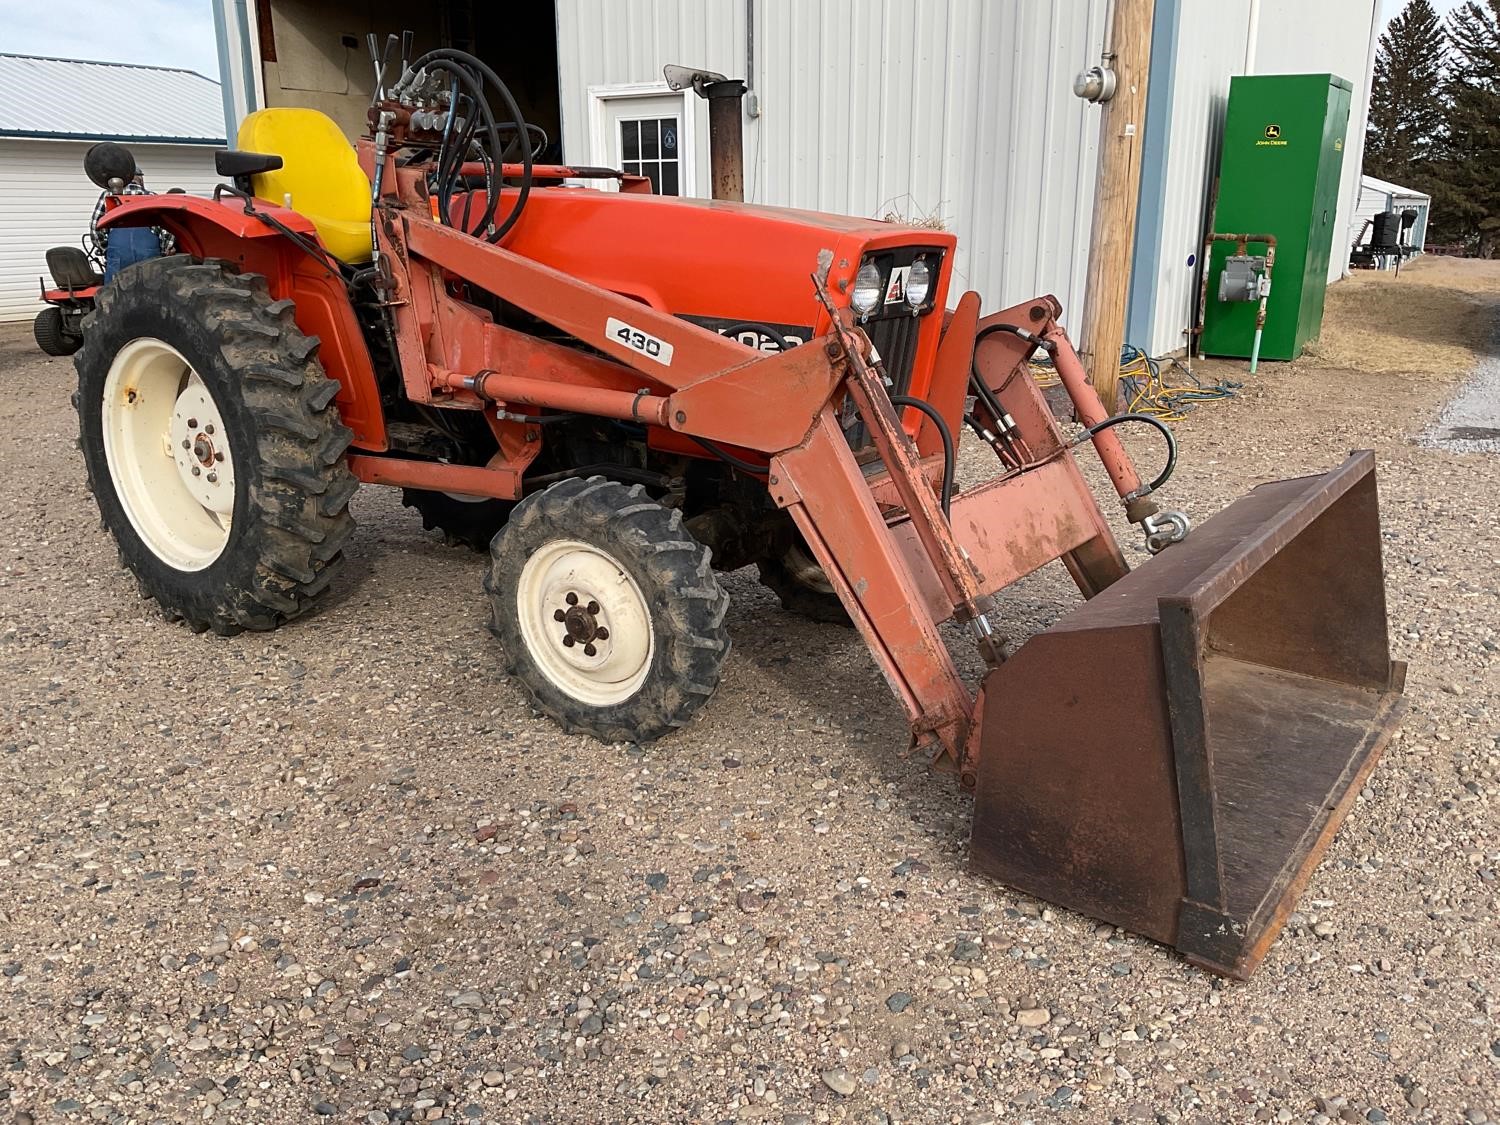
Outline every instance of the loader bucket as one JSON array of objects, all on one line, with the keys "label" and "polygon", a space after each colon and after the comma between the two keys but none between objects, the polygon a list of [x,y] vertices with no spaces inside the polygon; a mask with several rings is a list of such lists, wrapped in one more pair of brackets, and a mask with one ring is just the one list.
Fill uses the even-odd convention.
[{"label": "loader bucket", "polygon": [[973,867],[1014,887],[1173,946],[1198,965],[1242,980],[1255,971],[1396,725],[1405,668],[1389,658],[1373,454],[1361,451],[1327,474],[1264,484],[1028,642],[984,679],[972,857]]}]

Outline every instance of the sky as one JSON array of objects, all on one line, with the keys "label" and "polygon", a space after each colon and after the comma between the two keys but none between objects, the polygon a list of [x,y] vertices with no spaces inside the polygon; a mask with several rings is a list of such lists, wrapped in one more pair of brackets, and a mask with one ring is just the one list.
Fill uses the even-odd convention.
[{"label": "sky", "polygon": [[129,62],[188,69],[217,80],[218,68],[215,33],[209,0],[74,0],[70,4],[37,0],[0,0],[0,51],[112,62]]},{"label": "sky", "polygon": [[[75,0],[67,6],[35,0],[0,0],[0,19],[4,51],[103,61],[140,63],[185,68],[215,79],[219,78],[214,28],[209,0]],[[1383,15],[1387,20],[1402,9],[1406,0],[1380,0]],[[1435,7],[1444,15],[1463,0],[1434,0]]]}]

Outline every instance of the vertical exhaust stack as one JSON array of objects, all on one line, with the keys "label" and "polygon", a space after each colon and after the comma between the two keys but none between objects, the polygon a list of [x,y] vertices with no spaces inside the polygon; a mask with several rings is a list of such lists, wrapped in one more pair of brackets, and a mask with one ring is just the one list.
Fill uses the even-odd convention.
[{"label": "vertical exhaust stack", "polygon": [[720,73],[668,64],[664,69],[665,80],[672,90],[682,90],[690,87],[709,103],[709,139],[712,199],[744,201],[742,101],[748,89],[742,79],[730,79]]},{"label": "vertical exhaust stack", "polygon": [[[1263,485],[1029,642],[984,680],[982,729],[987,745],[978,776],[972,850],[974,868],[1010,885],[1174,946],[1193,962],[1225,975],[1246,979],[1263,958],[1397,724],[1405,666],[1389,657],[1373,453],[1365,451],[1330,473]],[[1100,682],[1115,686],[1107,698],[1091,692]]]}]

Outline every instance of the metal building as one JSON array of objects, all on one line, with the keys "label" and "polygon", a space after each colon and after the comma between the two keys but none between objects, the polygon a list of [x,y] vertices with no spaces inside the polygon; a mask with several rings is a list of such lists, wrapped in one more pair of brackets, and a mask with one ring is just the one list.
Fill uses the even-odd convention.
[{"label": "metal building", "polygon": [[[569,162],[621,164],[627,139],[656,147],[655,168],[684,194],[708,195],[706,114],[694,96],[669,91],[661,78],[664,63],[688,64],[746,78],[752,88],[745,105],[746,196],[750,201],[943,224],[960,236],[959,277],[994,309],[1045,291],[1063,299],[1069,323],[1080,324],[1097,160],[1099,110],[1071,93],[1074,74],[1098,61],[1110,0],[550,0],[492,9],[459,0],[438,0],[415,27],[420,45],[446,42],[480,53],[514,86],[528,118],[546,126]],[[1187,259],[1201,244],[1214,182],[1218,133],[1232,74],[1332,71],[1354,83],[1337,229],[1347,229],[1356,201],[1376,25],[1377,0],[1156,0],[1151,76],[1143,138],[1141,206],[1127,325],[1128,340],[1156,354],[1182,347],[1195,278]],[[348,0],[214,0],[227,111],[233,121],[258,105],[311,104],[332,114],[352,133],[360,129],[371,86],[363,36],[400,28],[369,25],[371,7]]]},{"label": "metal building", "polygon": [[30,319],[38,312],[39,278],[46,273],[45,251],[56,245],[78,246],[88,227],[100,190],[83,175],[83,155],[92,144],[105,139],[128,143],[152,188],[179,186],[191,192],[207,191],[218,181],[211,153],[225,142],[218,84],[196,73],[172,69],[0,54],[0,321]]},{"label": "metal building", "polygon": [[1370,233],[1365,227],[1380,213],[1390,211],[1399,213],[1409,209],[1417,213],[1405,243],[1411,247],[1413,255],[1422,253],[1430,215],[1431,197],[1415,189],[1406,187],[1369,175],[1361,176],[1356,206],[1349,227],[1348,249],[1352,250],[1363,241],[1368,241]]}]

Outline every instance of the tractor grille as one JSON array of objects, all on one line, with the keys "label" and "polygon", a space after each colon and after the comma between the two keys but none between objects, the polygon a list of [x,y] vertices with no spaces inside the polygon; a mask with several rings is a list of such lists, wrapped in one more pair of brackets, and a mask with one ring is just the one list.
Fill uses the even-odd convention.
[{"label": "tractor grille", "polygon": [[872,321],[864,325],[864,329],[882,359],[887,377],[892,381],[891,395],[905,395],[910,388],[921,318],[909,315],[901,315]]}]

